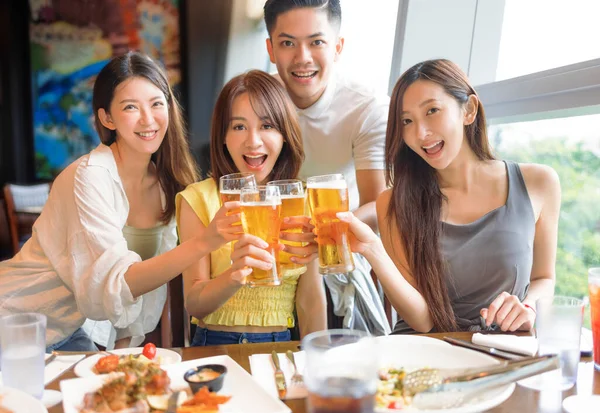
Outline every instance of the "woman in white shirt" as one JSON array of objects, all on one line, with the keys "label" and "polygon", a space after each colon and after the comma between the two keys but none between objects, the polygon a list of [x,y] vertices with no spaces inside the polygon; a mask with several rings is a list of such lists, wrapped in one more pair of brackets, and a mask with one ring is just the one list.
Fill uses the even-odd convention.
[{"label": "woman in white shirt", "polygon": [[[238,238],[232,224],[239,220],[239,215],[226,216],[227,209],[238,205],[228,204],[219,210],[218,217],[205,233],[176,247],[174,195],[197,180],[197,171],[186,140],[180,109],[163,72],[150,58],[138,53],[129,53],[113,59],[101,70],[94,84],[93,103],[96,125],[102,144],[70,165],[56,178],[44,209],[34,225],[32,237],[14,258],[0,263],[0,315],[28,312],[44,313],[48,318],[46,340],[47,349],[80,350],[95,349],[94,344],[81,328],[85,320],[109,320],[117,330],[117,338],[134,336],[133,346],[143,341],[143,334],[156,326],[165,298],[164,285],[190,265],[228,241]],[[148,230],[155,238],[154,251],[160,254],[143,261],[139,254],[128,248],[127,227],[139,230]]]}]

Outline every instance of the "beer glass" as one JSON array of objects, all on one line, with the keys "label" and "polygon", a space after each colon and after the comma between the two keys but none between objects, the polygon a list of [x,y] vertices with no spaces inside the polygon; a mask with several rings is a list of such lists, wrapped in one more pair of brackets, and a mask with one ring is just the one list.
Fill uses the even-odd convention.
[{"label": "beer glass", "polygon": [[273,186],[244,187],[241,192],[241,208],[242,224],[244,232],[258,237],[265,241],[269,244],[267,251],[271,254],[273,266],[270,270],[265,270],[254,268],[252,272],[246,279],[246,284],[250,286],[276,286],[281,284],[281,278],[278,247],[281,218],[281,200],[278,186]]},{"label": "beer glass", "polygon": [[317,240],[318,244],[319,270],[320,274],[345,273],[354,270],[354,264],[348,238],[348,224],[339,220],[336,215],[337,212],[344,212],[349,210],[349,201],[347,184],[342,174],[309,177],[307,181],[308,199],[312,218],[318,234]]},{"label": "beer glass", "polygon": [[[293,179],[288,180],[280,180],[268,182],[266,186],[275,186],[279,188],[281,199],[281,218],[305,215],[305,201],[303,184],[301,180]],[[298,264],[291,261],[291,254],[281,250],[280,255],[281,270],[298,270],[298,272],[303,273],[306,271],[306,265]],[[282,241],[283,244],[293,246],[303,246],[302,242]],[[293,233],[301,233],[303,228],[292,228],[284,230],[284,232]]]},{"label": "beer glass", "polygon": [[[219,191],[222,204],[223,203],[233,201],[240,201],[240,194],[243,187],[256,187],[256,183],[254,175],[251,173],[234,173],[226,175],[220,177],[219,182]],[[234,213],[232,210],[230,213]]]},{"label": "beer glass", "polygon": [[595,268],[590,268],[588,274],[589,296],[591,312],[591,323],[593,338],[593,354],[595,369],[600,371],[600,267]]},{"label": "beer glass", "polygon": [[305,383],[308,391],[308,413],[370,413],[374,412],[378,369],[376,345],[374,341],[367,332],[354,330],[342,329],[320,331],[307,335],[302,342],[302,347],[306,353]]}]

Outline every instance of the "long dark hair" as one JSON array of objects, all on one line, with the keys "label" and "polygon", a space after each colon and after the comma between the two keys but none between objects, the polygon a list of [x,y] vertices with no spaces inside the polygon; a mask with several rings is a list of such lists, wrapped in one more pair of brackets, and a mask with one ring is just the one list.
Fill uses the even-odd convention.
[{"label": "long dark hair", "polygon": [[[436,171],[404,142],[401,120],[403,97],[408,87],[418,80],[427,80],[439,85],[462,106],[466,104],[470,95],[477,95],[466,76],[456,64],[444,59],[423,61],[408,69],[400,78],[394,88],[391,100],[386,137],[386,184],[392,187],[392,196],[387,212],[387,216],[390,227],[395,223],[405,249],[409,268],[416,281],[417,288],[427,301],[429,310],[435,329],[439,331],[454,331],[458,329],[445,280],[446,275],[445,264],[440,252],[439,243],[441,231],[441,216],[442,204],[446,199],[440,188]],[[488,141],[484,108],[479,101],[476,119],[473,123],[465,126],[464,133],[470,147],[480,161],[494,159]]]},{"label": "long dark hair", "polygon": [[276,162],[269,176],[269,180],[275,180],[296,178],[304,158],[304,153],[297,113],[284,88],[276,79],[267,73],[259,70],[252,70],[233,78],[226,84],[220,93],[214,108],[211,125],[211,134],[210,151],[212,171],[212,178],[218,182],[219,178],[224,175],[239,172],[225,145],[226,136],[231,122],[233,102],[240,95],[247,93],[252,107],[258,116],[267,120],[283,136],[284,144]]},{"label": "long dark hair", "polygon": [[198,180],[198,170],[190,151],[180,107],[171,89],[164,73],[156,63],[146,55],[136,52],[130,52],[124,55],[114,58],[101,70],[96,79],[93,92],[93,108],[95,116],[95,126],[102,143],[108,146],[116,141],[116,131],[108,129],[102,125],[98,113],[101,108],[109,113],[115,90],[119,84],[133,77],[143,78],[149,81],[162,91],[167,101],[168,107],[169,124],[163,141],[156,153],[152,154],[152,159],[156,164],[158,179],[167,201],[161,218],[164,223],[168,223],[175,213],[175,195],[188,185]]}]

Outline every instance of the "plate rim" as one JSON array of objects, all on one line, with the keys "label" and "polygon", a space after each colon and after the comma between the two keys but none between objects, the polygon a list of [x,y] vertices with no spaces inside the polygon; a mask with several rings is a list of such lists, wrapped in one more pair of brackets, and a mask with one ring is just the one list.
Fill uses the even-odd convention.
[{"label": "plate rim", "polygon": [[[0,394],[4,396],[4,393],[7,389],[9,393],[16,394],[18,397],[23,398],[33,403],[40,408],[39,413],[48,413],[47,409],[44,405],[41,400],[39,400],[25,392],[19,389],[7,386],[2,385],[0,388]],[[7,407],[3,405],[1,406],[12,409],[12,407]],[[34,411],[30,413],[35,413]]]},{"label": "plate rim", "polygon": [[[73,371],[76,376],[80,378],[99,375],[91,371],[91,367],[88,368],[87,365],[91,359],[102,356],[101,351],[97,354],[91,355],[82,359],[75,364]],[[110,352],[118,355],[139,354],[143,352],[143,347],[129,347],[131,348],[126,348],[110,350]],[[170,354],[176,355],[177,361],[168,364],[162,365],[161,363],[161,367],[179,363],[182,362],[182,355],[173,350],[167,348],[157,347],[157,356],[159,351],[163,352],[164,350]],[[131,352],[131,350],[135,350],[135,352]]]}]

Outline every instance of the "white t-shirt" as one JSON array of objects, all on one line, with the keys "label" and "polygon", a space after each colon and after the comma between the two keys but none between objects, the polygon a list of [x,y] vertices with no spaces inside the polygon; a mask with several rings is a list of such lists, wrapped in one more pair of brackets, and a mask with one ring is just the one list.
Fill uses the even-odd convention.
[{"label": "white t-shirt", "polygon": [[[40,216],[34,224],[32,236],[14,258],[0,263],[0,315],[28,312],[44,313],[47,317],[46,346],[54,344],[68,337],[83,324],[86,318],[93,320],[109,320],[117,329],[117,335],[126,336],[124,329],[129,330],[133,346],[143,341],[143,333],[153,330],[159,321],[166,298],[166,285],[135,299],[123,277],[129,266],[142,260],[138,254],[129,250],[122,231],[129,213],[129,206],[111,149],[101,143],[96,149],[69,165],[55,180],[47,202]],[[163,231],[160,254],[176,246],[175,218]]]},{"label": "white t-shirt", "polygon": [[385,139],[390,97],[383,95],[376,95],[374,91],[351,80],[334,74],[331,78],[325,91],[318,101],[306,109],[297,109],[304,144],[305,158],[299,174],[300,179],[306,180],[310,176],[343,173],[348,185],[351,211],[359,207],[359,195],[356,179],[356,170],[376,169],[374,170],[385,170]]}]

